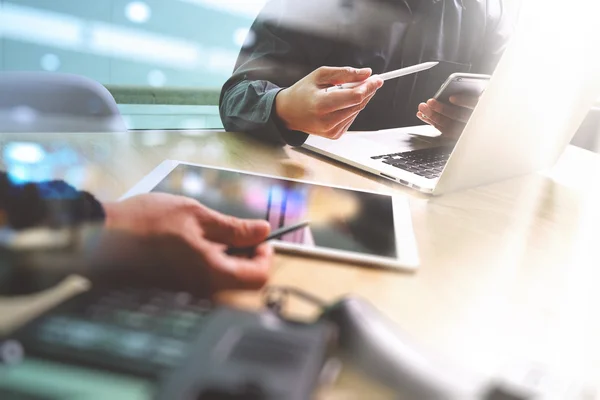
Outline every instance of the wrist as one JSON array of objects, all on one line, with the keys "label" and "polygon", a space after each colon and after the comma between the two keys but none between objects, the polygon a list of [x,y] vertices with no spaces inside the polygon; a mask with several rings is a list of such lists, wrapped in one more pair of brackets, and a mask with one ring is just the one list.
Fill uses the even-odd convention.
[{"label": "wrist", "polygon": [[275,98],[275,113],[279,123],[285,128],[290,130],[294,130],[290,122],[291,120],[289,116],[290,112],[289,92],[289,88],[285,88],[278,92]]},{"label": "wrist", "polygon": [[109,202],[105,203],[101,203],[104,210],[105,216],[104,227],[109,228],[114,227],[116,222],[118,219],[118,203],[114,202]]}]

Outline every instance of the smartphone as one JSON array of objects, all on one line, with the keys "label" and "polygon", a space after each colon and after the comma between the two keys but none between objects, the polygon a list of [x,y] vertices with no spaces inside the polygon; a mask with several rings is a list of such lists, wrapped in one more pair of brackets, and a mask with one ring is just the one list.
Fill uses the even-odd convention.
[{"label": "smartphone", "polygon": [[455,73],[450,75],[435,95],[433,98],[443,103],[450,104],[450,97],[454,95],[464,95],[478,97],[484,92],[491,77],[490,75],[461,73]]}]

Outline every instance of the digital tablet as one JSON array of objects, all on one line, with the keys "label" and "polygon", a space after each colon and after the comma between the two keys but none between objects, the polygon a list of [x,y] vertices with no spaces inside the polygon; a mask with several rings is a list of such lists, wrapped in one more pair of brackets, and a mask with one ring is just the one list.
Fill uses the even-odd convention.
[{"label": "digital tablet", "polygon": [[202,204],[219,212],[241,218],[264,219],[270,223],[272,230],[306,220],[310,220],[310,226],[285,235],[272,243],[276,250],[382,267],[409,270],[416,269],[419,262],[408,202],[404,197],[375,193],[342,187],[325,185],[304,181],[180,162],[173,160],[166,160],[145,177],[122,197],[125,198],[148,192],[163,192],[195,198]]}]

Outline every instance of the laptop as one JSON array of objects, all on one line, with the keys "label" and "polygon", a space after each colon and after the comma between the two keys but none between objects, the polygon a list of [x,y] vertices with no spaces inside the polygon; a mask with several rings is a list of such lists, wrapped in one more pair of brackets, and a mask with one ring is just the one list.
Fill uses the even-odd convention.
[{"label": "laptop", "polygon": [[[529,21],[524,16],[489,83],[460,138],[456,142],[439,137],[439,132],[430,126],[419,126],[371,132],[350,132],[335,141],[312,135],[305,141],[304,148],[425,193],[437,195],[487,184],[549,168],[557,161],[600,94],[600,35],[592,35],[593,24],[586,25],[581,19],[564,29],[556,30],[551,18],[541,18],[539,9],[531,12]],[[548,14],[571,12],[557,5],[545,9]]]}]

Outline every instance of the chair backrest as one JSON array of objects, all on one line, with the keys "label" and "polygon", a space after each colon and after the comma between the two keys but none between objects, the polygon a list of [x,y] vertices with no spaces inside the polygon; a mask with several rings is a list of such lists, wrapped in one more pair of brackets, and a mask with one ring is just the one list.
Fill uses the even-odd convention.
[{"label": "chair backrest", "polygon": [[0,132],[114,132],[125,131],[126,127],[117,107],[115,100],[105,87],[97,82],[85,77],[69,74],[41,72],[0,72]]}]

